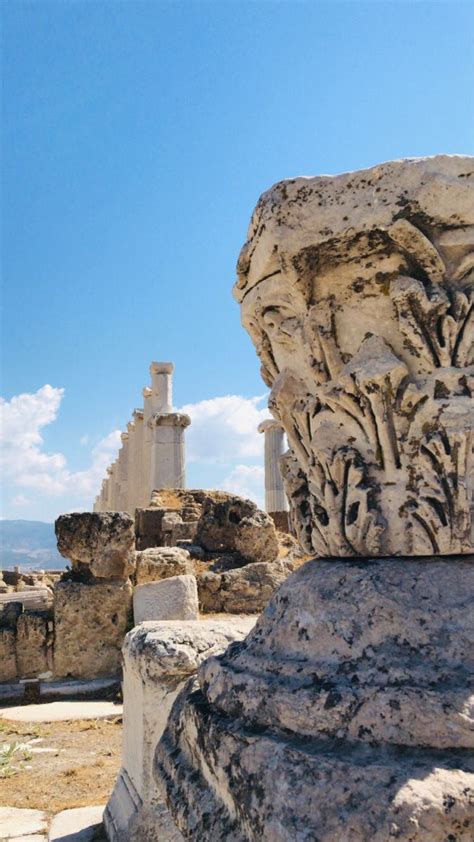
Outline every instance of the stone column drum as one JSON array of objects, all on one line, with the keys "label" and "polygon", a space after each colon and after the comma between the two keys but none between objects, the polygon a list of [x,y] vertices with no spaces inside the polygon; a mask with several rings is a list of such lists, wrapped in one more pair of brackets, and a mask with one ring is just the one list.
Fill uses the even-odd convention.
[{"label": "stone column drum", "polygon": [[285,450],[284,441],[284,431],[280,423],[273,419],[268,419],[259,424],[258,431],[264,434],[265,472],[265,509],[270,514],[278,529],[282,531],[288,531],[289,524],[288,515],[288,505],[280,467],[280,459]]},{"label": "stone column drum", "polygon": [[188,415],[177,413],[157,413],[150,422],[152,433],[151,486],[151,491],[162,488],[186,488],[185,438],[184,431],[191,422]]},{"label": "stone column drum", "polygon": [[304,548],[320,557],[304,565],[283,584],[245,641],[206,661],[175,703],[156,754],[156,775],[165,787],[172,815],[186,838],[239,842],[313,840],[320,842],[470,842],[474,837],[474,531],[473,527],[474,239],[474,159],[458,155],[390,162],[352,174],[287,180],[272,187],[258,202],[239,261],[235,296],[241,305],[243,322],[262,360],[264,380],[271,389],[270,409],[287,433],[290,449],[284,460],[285,483]]}]

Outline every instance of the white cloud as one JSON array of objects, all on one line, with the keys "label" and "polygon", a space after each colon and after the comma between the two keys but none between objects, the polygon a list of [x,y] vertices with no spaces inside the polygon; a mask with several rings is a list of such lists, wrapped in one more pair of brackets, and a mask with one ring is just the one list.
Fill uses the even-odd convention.
[{"label": "white cloud", "polygon": [[261,465],[251,465],[239,464],[222,480],[222,489],[252,500],[258,504],[262,508],[264,504],[264,467]]},{"label": "white cloud", "polygon": [[[47,497],[71,497],[82,502],[83,507],[90,506],[90,500],[97,492],[106,467],[115,457],[120,445],[120,431],[115,431],[97,443],[91,453],[91,464],[86,470],[73,472],[69,470],[65,456],[61,453],[45,453],[42,429],[56,420],[65,389],[45,385],[33,394],[21,394],[7,401],[0,397],[0,464],[4,482],[14,489],[26,489],[35,490]],[[20,492],[11,500],[12,506],[25,505],[30,501]]]},{"label": "white cloud", "polygon": [[[230,395],[206,400],[181,407],[180,412],[190,414],[192,423],[187,432],[186,446],[188,463],[194,462],[219,464],[230,464],[243,459],[253,460],[262,458],[264,442],[263,435],[257,432],[258,424],[269,415],[266,405],[266,396],[247,398],[236,395]],[[265,407],[260,406],[265,402]]]}]

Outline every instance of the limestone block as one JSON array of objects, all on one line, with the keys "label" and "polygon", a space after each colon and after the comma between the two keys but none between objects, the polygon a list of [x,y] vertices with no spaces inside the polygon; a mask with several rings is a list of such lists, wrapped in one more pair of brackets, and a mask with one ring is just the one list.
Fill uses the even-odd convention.
[{"label": "limestone block", "polygon": [[35,678],[42,674],[49,672],[52,668],[52,658],[49,644],[48,623],[47,615],[26,611],[19,616],[17,627],[17,654],[18,674],[20,678]]},{"label": "limestone block", "polygon": [[[324,842],[345,838],[370,842],[385,842],[392,837],[410,842],[444,842],[451,837],[468,842],[474,833],[474,706],[474,563],[461,556],[447,559],[392,559],[348,562],[340,560],[307,562],[280,587],[242,647],[231,647],[221,656],[208,658],[199,669],[198,682],[186,688],[176,703],[157,751],[157,772],[165,784],[173,815],[184,833],[203,840],[226,839],[242,840],[316,838]],[[226,774],[230,756],[233,760],[231,777]],[[293,797],[287,797],[289,783]]]},{"label": "limestone block", "polygon": [[132,600],[132,588],[129,582],[107,582],[95,581],[89,584],[70,581],[58,583],[55,589],[54,614],[55,618],[54,674],[58,678],[67,678],[89,679],[118,674],[120,665],[120,652],[125,634],[130,625]]},{"label": "limestone block", "polygon": [[135,625],[150,620],[196,620],[199,615],[197,587],[195,575],[181,575],[165,579],[161,581],[137,585],[133,594],[133,608]]},{"label": "limestone block", "polygon": [[59,553],[72,561],[73,570],[88,571],[96,578],[117,578],[126,579],[134,569],[134,548],[135,540],[132,517],[122,512],[109,511],[98,513],[83,512],[62,515],[56,520],[55,527]]},{"label": "limestone block", "polygon": [[278,544],[275,527],[271,518],[251,501],[223,492],[216,492],[213,496],[206,499],[198,525],[196,542],[209,551],[219,551],[238,552],[244,558],[252,562],[262,561],[271,562],[278,556]]},{"label": "limestone block", "polygon": [[189,552],[184,549],[177,547],[154,548],[141,551],[136,553],[136,567],[135,580],[138,585],[180,575],[193,574],[194,570]]},{"label": "limestone block", "polygon": [[293,569],[293,565],[289,562],[281,560],[270,563],[264,562],[250,564],[223,573],[205,572],[197,575],[197,581],[200,609],[206,613],[216,613],[223,612],[235,614],[252,614],[259,613],[263,610],[276,589],[284,582]]},{"label": "limestone block", "polygon": [[224,650],[233,641],[242,639],[252,628],[256,618],[234,618],[226,620],[205,620],[186,622],[148,622],[134,628],[126,637],[123,648],[124,673],[123,684],[124,707],[123,714],[123,742],[122,767],[104,815],[104,822],[110,842],[181,842],[182,837],[168,813],[162,791],[153,778],[153,759],[156,746],[164,729],[173,702],[180,690],[206,657]]},{"label": "limestone block", "polygon": [[16,681],[17,677],[16,650],[16,639],[15,630],[10,628],[0,628],[0,682],[7,682]]},{"label": "limestone block", "polygon": [[290,448],[284,469],[287,491],[306,551],[323,556],[413,555],[469,553],[474,551],[472,508],[474,477],[470,458],[474,410],[472,378],[474,362],[474,288],[472,282],[474,255],[474,159],[458,155],[389,162],[357,173],[286,180],[275,185],[259,199],[239,261],[235,295],[242,307],[242,320],[261,358],[265,382],[271,387],[270,408],[287,433]]}]

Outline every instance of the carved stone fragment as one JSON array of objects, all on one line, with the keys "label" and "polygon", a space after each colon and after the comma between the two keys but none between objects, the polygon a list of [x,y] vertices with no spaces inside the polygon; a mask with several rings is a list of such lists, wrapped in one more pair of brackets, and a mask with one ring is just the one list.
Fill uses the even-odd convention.
[{"label": "carved stone fragment", "polygon": [[474,327],[474,195],[472,159],[452,155],[399,161],[335,177],[299,178],[279,183],[261,197],[253,216],[247,241],[241,253],[235,295],[242,308],[242,318],[262,360],[264,379],[271,388],[270,407],[287,431],[291,451],[283,466],[294,518],[306,548],[322,556],[409,555],[468,553],[474,550],[472,504],[474,481],[473,437]]}]

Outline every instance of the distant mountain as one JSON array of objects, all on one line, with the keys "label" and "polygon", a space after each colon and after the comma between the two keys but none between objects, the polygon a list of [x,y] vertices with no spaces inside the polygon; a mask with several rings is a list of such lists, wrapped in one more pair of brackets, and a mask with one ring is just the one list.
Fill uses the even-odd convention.
[{"label": "distant mountain", "polygon": [[15,566],[19,566],[22,570],[49,569],[65,569],[69,562],[57,552],[54,523],[47,523],[39,521],[17,520],[0,520],[0,565],[2,569],[11,569]]}]

